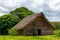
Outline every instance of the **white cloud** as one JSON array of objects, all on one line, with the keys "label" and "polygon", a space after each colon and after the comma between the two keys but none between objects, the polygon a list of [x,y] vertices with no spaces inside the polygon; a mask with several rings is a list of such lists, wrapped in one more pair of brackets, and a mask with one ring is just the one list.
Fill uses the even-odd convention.
[{"label": "white cloud", "polygon": [[[43,11],[49,20],[52,21],[60,21],[59,16],[60,18],[60,13],[59,15],[60,11],[59,12],[60,8],[60,0],[0,0],[0,15],[2,15],[6,13],[7,12],[8,14],[9,11],[14,9],[18,7],[24,6],[35,12],[39,12]],[[53,20],[53,19],[54,19],[55,20]]]},{"label": "white cloud", "polygon": [[30,0],[30,2],[26,1],[29,2],[24,5],[24,6],[35,12],[38,12],[43,11],[42,6],[41,6],[44,2],[44,0],[32,0],[34,1]]},{"label": "white cloud", "polygon": [[60,6],[60,5],[56,5],[58,6],[55,5],[60,3],[60,0],[49,0],[49,5],[52,10],[58,10],[58,9]]},{"label": "white cloud", "polygon": [[12,7],[17,6],[18,7],[22,5],[26,0],[2,0],[2,5],[4,5],[6,7]]},{"label": "white cloud", "polygon": [[3,7],[0,6],[0,12],[2,10],[3,11],[7,11],[7,9]]},{"label": "white cloud", "polygon": [[45,0],[34,0],[34,2],[33,3],[37,5],[41,5],[44,1]]},{"label": "white cloud", "polygon": [[0,13],[0,17],[1,16],[5,14],[8,14],[6,13]]},{"label": "white cloud", "polygon": [[[58,22],[59,20],[60,21],[59,17],[55,16],[51,17],[46,17],[50,20],[48,21],[53,21],[51,22],[56,21]],[[58,20],[58,21],[57,21],[57,20]]]},{"label": "white cloud", "polygon": [[0,12],[0,16],[4,15],[5,14],[1,14]]},{"label": "white cloud", "polygon": [[[3,5],[7,7],[12,7],[16,5],[17,0],[6,0],[2,2]],[[14,3],[14,1],[15,1],[15,2]]]}]

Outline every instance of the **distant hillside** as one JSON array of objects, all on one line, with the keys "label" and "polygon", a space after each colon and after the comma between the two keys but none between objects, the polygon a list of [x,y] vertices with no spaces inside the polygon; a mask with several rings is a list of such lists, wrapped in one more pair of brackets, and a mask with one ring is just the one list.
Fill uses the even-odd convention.
[{"label": "distant hillside", "polygon": [[60,22],[51,22],[53,26],[56,30],[60,30]]}]

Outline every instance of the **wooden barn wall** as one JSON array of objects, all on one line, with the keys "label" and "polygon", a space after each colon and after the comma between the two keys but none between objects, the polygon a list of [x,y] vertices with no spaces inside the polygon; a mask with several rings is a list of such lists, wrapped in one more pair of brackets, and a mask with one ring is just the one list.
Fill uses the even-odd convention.
[{"label": "wooden barn wall", "polygon": [[43,18],[39,17],[35,18],[37,19],[33,19],[35,20],[30,23],[25,27],[24,28],[23,35],[25,35],[25,33],[29,32],[27,33],[32,35],[33,31],[32,29],[35,25],[38,29],[41,29],[41,35],[52,34],[53,34],[53,29],[45,22]]}]

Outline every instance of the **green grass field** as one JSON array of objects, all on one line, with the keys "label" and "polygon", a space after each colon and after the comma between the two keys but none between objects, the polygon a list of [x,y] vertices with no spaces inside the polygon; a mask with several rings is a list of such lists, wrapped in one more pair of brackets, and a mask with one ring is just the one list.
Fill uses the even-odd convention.
[{"label": "green grass field", "polygon": [[0,36],[0,40],[60,40],[60,37],[58,37],[55,35],[49,35],[47,36]]},{"label": "green grass field", "polygon": [[8,36],[10,35],[2,36],[0,34],[0,40],[60,40],[60,37],[56,35],[60,32],[60,30],[55,30],[54,34],[55,32],[55,35],[51,35],[41,36]]}]

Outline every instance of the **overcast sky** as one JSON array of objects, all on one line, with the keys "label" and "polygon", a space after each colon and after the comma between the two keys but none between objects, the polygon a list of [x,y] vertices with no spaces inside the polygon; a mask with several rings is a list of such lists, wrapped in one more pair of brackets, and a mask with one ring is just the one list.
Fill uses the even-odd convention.
[{"label": "overcast sky", "polygon": [[40,12],[44,12],[44,13],[50,22],[51,21],[60,21],[60,0],[0,0],[0,16],[5,14],[10,13],[8,12],[15,9],[15,8],[23,6],[26,7],[31,10],[35,12],[35,13]]}]

